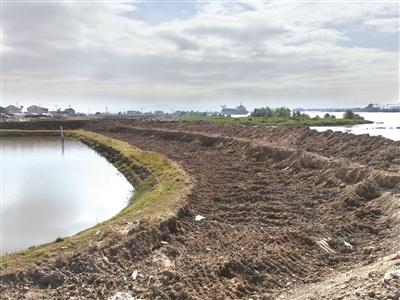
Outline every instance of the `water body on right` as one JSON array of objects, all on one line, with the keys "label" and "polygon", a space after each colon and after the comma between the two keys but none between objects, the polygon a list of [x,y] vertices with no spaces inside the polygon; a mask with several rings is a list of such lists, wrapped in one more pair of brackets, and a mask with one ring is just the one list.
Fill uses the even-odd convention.
[{"label": "water body on right", "polygon": [[[378,136],[380,135],[391,140],[400,141],[400,112],[356,112],[367,120],[373,121],[375,123],[369,124],[354,125],[344,126],[327,126],[309,127],[318,131],[324,131],[328,130],[346,132],[356,134],[368,134],[372,136]],[[305,111],[304,113],[308,114],[311,117],[319,116],[321,118],[327,113],[334,115],[338,118],[342,118],[343,112],[312,111]]]}]

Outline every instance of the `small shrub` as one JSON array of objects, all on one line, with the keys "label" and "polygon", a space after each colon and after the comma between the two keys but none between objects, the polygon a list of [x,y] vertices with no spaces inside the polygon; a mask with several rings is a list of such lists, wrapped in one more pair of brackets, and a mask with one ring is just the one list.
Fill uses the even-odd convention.
[{"label": "small shrub", "polygon": [[60,237],[58,237],[55,241],[55,243],[58,243],[63,241],[64,239]]}]

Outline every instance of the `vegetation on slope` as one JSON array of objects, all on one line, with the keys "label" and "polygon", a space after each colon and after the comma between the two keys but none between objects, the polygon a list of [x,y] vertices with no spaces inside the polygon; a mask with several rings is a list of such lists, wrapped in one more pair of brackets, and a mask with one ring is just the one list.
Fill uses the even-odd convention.
[{"label": "vegetation on slope", "polygon": [[[135,187],[135,193],[128,206],[113,218],[81,232],[74,236],[66,238],[58,238],[55,242],[33,247],[19,252],[1,256],[0,261],[0,271],[11,271],[37,262],[41,259],[55,255],[60,255],[62,251],[75,251],[87,246],[92,241],[98,238],[97,233],[105,234],[115,228],[125,226],[128,221],[153,218],[164,219],[174,215],[176,211],[181,205],[185,195],[189,192],[191,184],[188,175],[176,164],[162,155],[139,149],[125,142],[98,134],[81,130],[66,131],[67,135],[77,139],[95,149],[103,155],[117,167]],[[56,135],[58,131],[0,131],[1,135]]]}]

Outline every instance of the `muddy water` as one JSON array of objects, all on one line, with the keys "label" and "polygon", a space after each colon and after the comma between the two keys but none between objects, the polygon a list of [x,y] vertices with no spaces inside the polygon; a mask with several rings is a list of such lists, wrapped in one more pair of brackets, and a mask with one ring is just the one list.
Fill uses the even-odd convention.
[{"label": "muddy water", "polygon": [[133,192],[133,188],[117,169],[104,158],[83,144],[72,140],[66,139],[63,150],[59,137],[0,137],[1,199],[1,227],[0,254],[8,253],[43,243],[54,241],[56,238],[74,234],[109,218],[116,214],[126,206]]}]

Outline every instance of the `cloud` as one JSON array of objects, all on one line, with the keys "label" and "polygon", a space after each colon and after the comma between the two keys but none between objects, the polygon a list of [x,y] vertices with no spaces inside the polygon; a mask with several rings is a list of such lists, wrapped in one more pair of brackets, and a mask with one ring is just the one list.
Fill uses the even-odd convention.
[{"label": "cloud", "polygon": [[[16,101],[30,103],[37,101],[50,106],[55,102],[74,105],[83,110],[88,106],[102,108],[105,103],[118,110],[145,105],[156,107],[187,107],[194,105],[217,108],[219,103],[246,101],[252,105],[264,105],[266,101],[280,100],[282,104],[326,106],[342,103],[366,103],[372,100],[386,102],[398,100],[398,52],[385,46],[398,37],[398,4],[378,3],[355,4],[331,3],[221,2],[186,4],[174,3],[174,7],[168,7],[168,16],[156,17],[163,14],[155,7],[139,3],[91,3],[75,2],[53,3],[17,3],[7,2],[3,10],[3,26],[4,98],[7,103]],[[191,12],[183,18],[182,10]]]},{"label": "cloud", "polygon": [[399,17],[393,18],[388,17],[390,18],[378,18],[366,20],[363,25],[370,28],[367,29],[373,29],[382,32],[398,33],[400,28]]},{"label": "cloud", "polygon": [[158,32],[158,36],[166,40],[171,42],[176,45],[178,50],[199,50],[201,47],[196,42],[192,40],[167,31],[160,31],[162,32]]}]

